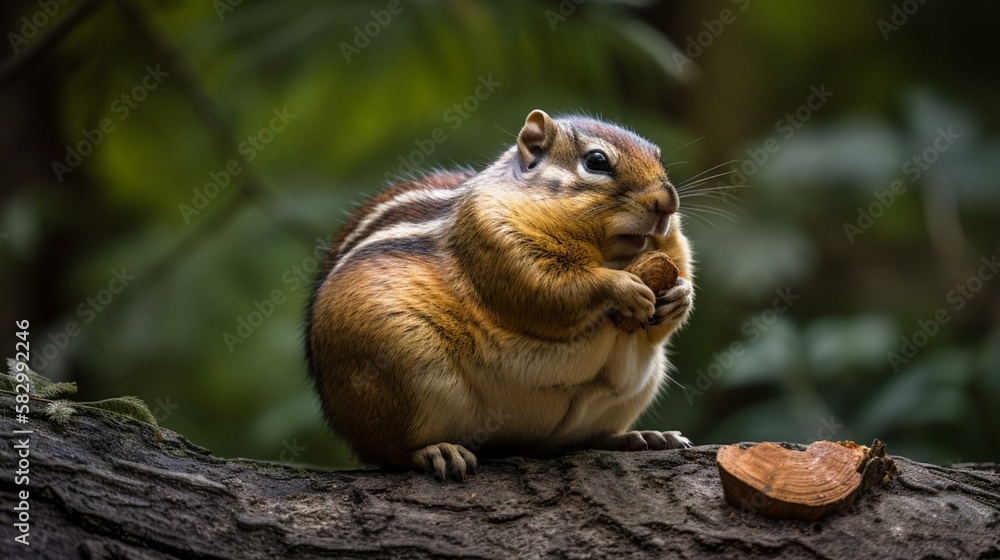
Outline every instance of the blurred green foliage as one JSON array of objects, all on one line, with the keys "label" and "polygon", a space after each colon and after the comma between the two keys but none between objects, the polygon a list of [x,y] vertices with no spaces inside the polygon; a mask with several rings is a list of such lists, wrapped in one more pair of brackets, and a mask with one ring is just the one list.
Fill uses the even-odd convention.
[{"label": "blurred green foliage", "polygon": [[[53,378],[78,380],[84,399],[132,393],[144,398],[161,423],[218,453],[338,467],[351,465],[349,454],[324,426],[303,362],[302,323],[316,247],[334,233],[352,206],[383,186],[386,176],[414,169],[486,164],[510,143],[530,109],[593,114],[632,127],[662,146],[675,184],[705,179],[702,188],[749,185],[682,199],[699,264],[696,311],[672,349],[675,382],[641,421],[643,427],[681,430],[698,442],[883,438],[892,452],[934,462],[997,460],[1000,441],[1000,279],[985,265],[1000,251],[1000,152],[995,58],[988,39],[1000,12],[995,3],[891,2],[789,3],[763,0],[696,2],[380,2],[126,0],[102,3],[18,77],[0,85],[4,117],[0,235],[5,324],[30,318],[35,369]],[[40,7],[21,1],[1,10],[3,29],[18,33]],[[57,26],[51,22],[27,42],[20,57]],[[111,281],[122,268],[135,279],[122,286]],[[103,120],[114,127],[92,143]],[[14,328],[0,334],[12,350]]]}]

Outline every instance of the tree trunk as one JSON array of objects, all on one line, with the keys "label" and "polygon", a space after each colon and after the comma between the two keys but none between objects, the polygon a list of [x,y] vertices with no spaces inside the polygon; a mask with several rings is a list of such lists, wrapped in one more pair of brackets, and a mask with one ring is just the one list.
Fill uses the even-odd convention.
[{"label": "tree trunk", "polygon": [[[776,521],[732,508],[724,501],[715,459],[717,445],[658,452],[584,452],[543,459],[510,458],[484,463],[468,483],[440,483],[423,474],[364,470],[324,472],[240,459],[220,459],[167,429],[158,443],[150,426],[80,410],[64,426],[32,415],[27,425],[13,422],[10,399],[4,398],[0,422],[8,443],[0,447],[5,472],[0,479],[2,539],[0,558],[417,558],[440,557],[497,558],[610,558],[633,557],[698,558],[774,557],[791,558],[1000,558],[1000,477],[994,464],[967,468],[945,468],[894,457],[900,478],[868,489],[845,511],[818,522]],[[18,485],[15,474],[27,441],[29,486]],[[29,547],[16,542],[18,517],[27,516]],[[27,427],[33,434],[14,435]]]}]

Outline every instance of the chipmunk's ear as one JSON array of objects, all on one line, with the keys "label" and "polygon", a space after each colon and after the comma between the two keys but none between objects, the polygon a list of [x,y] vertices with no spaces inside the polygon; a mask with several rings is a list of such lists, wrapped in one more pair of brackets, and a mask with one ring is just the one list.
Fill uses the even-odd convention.
[{"label": "chipmunk's ear", "polygon": [[533,168],[552,146],[555,140],[557,132],[557,127],[554,121],[544,111],[534,110],[527,117],[525,123],[518,136],[518,146],[522,161],[526,168]]}]

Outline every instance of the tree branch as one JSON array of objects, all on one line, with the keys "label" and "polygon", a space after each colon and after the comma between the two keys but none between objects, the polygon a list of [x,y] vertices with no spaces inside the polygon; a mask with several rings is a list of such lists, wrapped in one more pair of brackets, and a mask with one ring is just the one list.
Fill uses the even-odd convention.
[{"label": "tree branch", "polygon": [[[0,546],[3,557],[65,557],[192,558],[416,558],[439,557],[491,558],[572,557],[827,558],[982,558],[1000,555],[1000,474],[986,470],[942,468],[895,457],[901,478],[863,494],[848,510],[818,522],[776,521],[731,508],[724,500],[715,461],[716,445],[661,452],[584,452],[547,459],[509,458],[485,463],[469,483],[439,483],[425,474],[363,470],[326,472],[248,460],[216,458],[175,433],[163,429],[164,441],[155,443],[152,427],[81,410],[64,426],[33,416],[30,420],[30,486],[18,486],[9,470],[0,480],[0,525],[12,528],[19,491],[29,490],[30,550],[6,535]],[[26,426],[13,422],[11,398],[0,399],[0,430],[8,435]],[[17,465],[17,451],[11,444],[0,446],[3,466]]]}]

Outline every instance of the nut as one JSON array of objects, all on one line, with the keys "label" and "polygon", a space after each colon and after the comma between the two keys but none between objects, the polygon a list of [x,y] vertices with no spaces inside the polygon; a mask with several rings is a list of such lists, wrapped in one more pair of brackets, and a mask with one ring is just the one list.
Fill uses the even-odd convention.
[{"label": "nut", "polygon": [[[641,254],[624,270],[638,276],[646,286],[652,290],[654,294],[658,294],[672,287],[677,283],[679,272],[675,264],[664,252],[654,251]],[[627,317],[617,314],[612,317],[614,322],[624,333],[632,333],[643,326],[641,321],[634,317]]]}]

